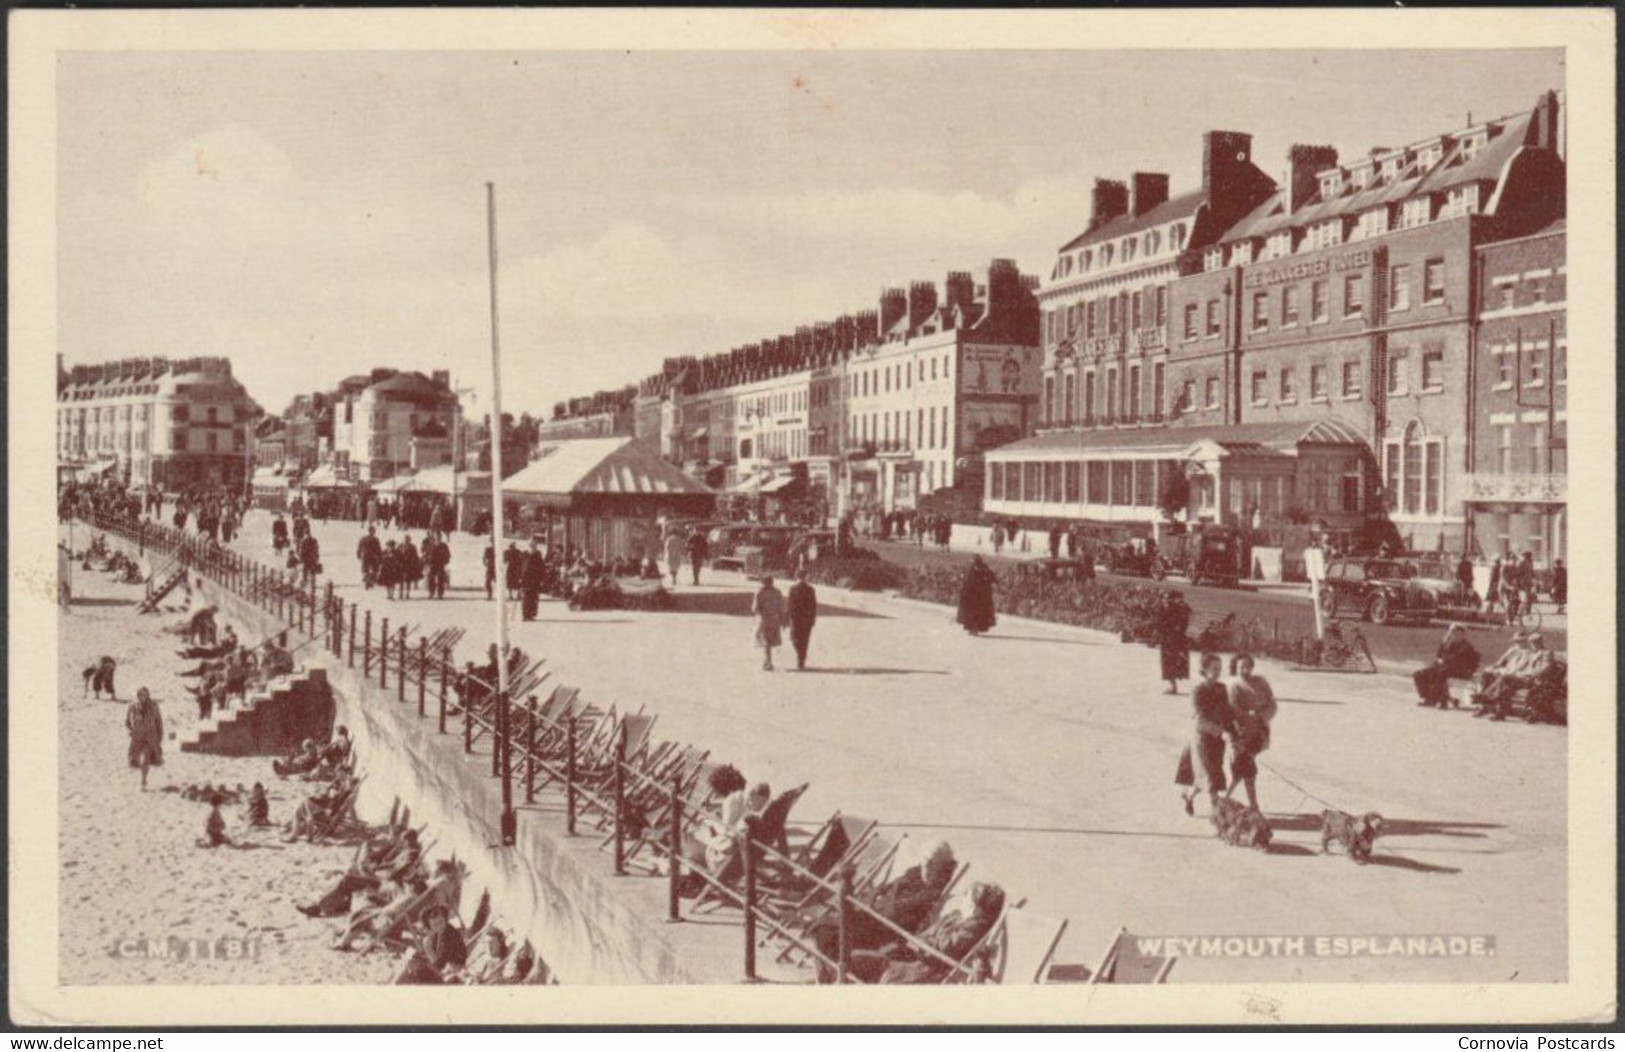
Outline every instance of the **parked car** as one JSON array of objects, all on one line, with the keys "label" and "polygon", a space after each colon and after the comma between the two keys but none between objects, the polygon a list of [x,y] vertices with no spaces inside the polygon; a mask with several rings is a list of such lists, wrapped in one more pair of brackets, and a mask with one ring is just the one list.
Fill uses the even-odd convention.
[{"label": "parked car", "polygon": [[707,537],[708,553],[712,566],[723,569],[737,566],[737,561],[733,558],[737,547],[747,539],[756,525],[749,523],[732,523],[712,528]]},{"label": "parked car", "polygon": [[789,563],[789,550],[800,528],[791,526],[755,526],[748,535],[736,544],[731,554],[721,560],[714,560],[713,565],[722,568],[738,568],[751,577],[785,573]]},{"label": "parked car", "polygon": [[1402,558],[1399,561],[1416,585],[1425,588],[1434,595],[1436,607],[1464,607],[1475,606],[1471,590],[1456,579],[1456,563],[1447,558],[1433,555],[1421,555]]},{"label": "parked car", "polygon": [[1413,578],[1408,567],[1401,560],[1373,558],[1345,558],[1332,560],[1327,567],[1320,594],[1321,607],[1328,617],[1352,615],[1383,625],[1398,621],[1409,621],[1425,624],[1431,620],[1438,604],[1432,592]]},{"label": "parked car", "polygon": [[1146,577],[1160,581],[1168,575],[1168,565],[1154,546],[1145,538],[1135,537],[1118,544],[1108,545],[1099,550],[1107,571],[1113,574]]},{"label": "parked car", "polygon": [[1175,572],[1183,574],[1192,585],[1206,584],[1233,587],[1238,584],[1241,576],[1241,540],[1236,531],[1225,527],[1205,526],[1171,540],[1165,550],[1167,562]]}]

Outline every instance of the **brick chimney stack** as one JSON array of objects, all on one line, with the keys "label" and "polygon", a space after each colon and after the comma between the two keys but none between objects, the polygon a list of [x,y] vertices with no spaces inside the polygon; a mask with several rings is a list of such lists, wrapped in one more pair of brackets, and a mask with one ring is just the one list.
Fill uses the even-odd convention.
[{"label": "brick chimney stack", "polygon": [[873,343],[877,341],[880,328],[880,316],[877,311],[865,310],[858,313],[854,320],[854,335],[855,345],[861,346]]},{"label": "brick chimney stack", "polygon": [[1128,206],[1128,189],[1122,181],[1096,179],[1091,196],[1091,212],[1088,229],[1092,231],[1127,212]]},{"label": "brick chimney stack", "polygon": [[1169,197],[1169,176],[1165,173],[1155,173],[1137,172],[1132,175],[1131,190],[1131,211],[1133,216],[1139,217],[1166,202]]},{"label": "brick chimney stack", "polygon": [[1251,135],[1237,132],[1209,131],[1203,135],[1203,157],[1202,162],[1203,188],[1210,199],[1224,196],[1233,189],[1250,166],[1251,158]]},{"label": "brick chimney stack", "polygon": [[887,333],[909,313],[908,294],[902,288],[887,288],[882,293],[878,318],[879,322],[879,330],[881,334]]},{"label": "brick chimney stack", "polygon": [[1311,199],[1317,190],[1319,174],[1338,165],[1338,151],[1331,146],[1298,144],[1291,147],[1288,154],[1288,171],[1286,177],[1286,184],[1288,196],[1288,213],[1295,212]]},{"label": "brick chimney stack", "polygon": [[974,311],[976,285],[973,275],[967,271],[954,271],[948,273],[945,283],[945,305],[951,310],[956,310],[963,318],[970,318]]},{"label": "brick chimney stack", "polygon": [[912,332],[917,331],[930,317],[937,307],[937,290],[934,283],[927,281],[915,281],[910,284],[908,301],[909,317],[908,329]]}]

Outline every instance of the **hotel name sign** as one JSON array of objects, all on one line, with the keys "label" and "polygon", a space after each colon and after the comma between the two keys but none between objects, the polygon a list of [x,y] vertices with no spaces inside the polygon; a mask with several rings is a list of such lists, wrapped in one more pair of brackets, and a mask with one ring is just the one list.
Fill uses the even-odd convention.
[{"label": "hotel name sign", "polygon": [[1246,287],[1259,287],[1325,275],[1329,273],[1360,269],[1370,266],[1372,254],[1368,248],[1338,256],[1303,261],[1280,267],[1254,270],[1247,274],[1245,281]]}]

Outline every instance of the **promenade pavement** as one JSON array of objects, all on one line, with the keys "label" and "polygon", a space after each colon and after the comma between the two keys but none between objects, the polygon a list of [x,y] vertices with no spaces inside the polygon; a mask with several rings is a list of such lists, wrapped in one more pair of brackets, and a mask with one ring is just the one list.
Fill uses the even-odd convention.
[{"label": "promenade pavement", "polygon": [[[1277,833],[1271,853],[1226,847],[1214,838],[1200,801],[1195,819],[1183,814],[1171,774],[1191,727],[1189,693],[1164,695],[1155,651],[1082,630],[1009,618],[981,639],[966,636],[947,607],[823,589],[810,669],[763,671],[748,611],[753,585],[737,575],[706,572],[703,587],[679,586],[671,612],[576,612],[546,601],[535,623],[512,618],[511,639],[590,700],[658,713],[657,735],[700,745],[777,788],[811,782],[795,817],[815,823],[837,808],[904,830],[913,855],[947,839],[978,880],[999,882],[1031,911],[1072,921],[1059,958],[1087,962],[1097,958],[1120,925],[1144,935],[1487,935],[1496,941],[1495,955],[1464,959],[1395,957],[1181,960],[1171,981],[1557,981],[1567,970],[1567,740],[1564,728],[1487,721],[1418,707],[1406,676],[1300,672],[1263,662],[1281,703],[1258,792]],[[359,586],[355,523],[316,523],[325,569],[343,598],[426,631],[454,623],[470,630],[459,660],[472,658],[495,633],[483,586],[482,539],[456,536],[448,599],[393,601]],[[1320,811],[1327,807],[1384,814],[1388,828],[1369,866],[1319,853]],[[269,516],[255,512],[234,548],[270,562]]]}]

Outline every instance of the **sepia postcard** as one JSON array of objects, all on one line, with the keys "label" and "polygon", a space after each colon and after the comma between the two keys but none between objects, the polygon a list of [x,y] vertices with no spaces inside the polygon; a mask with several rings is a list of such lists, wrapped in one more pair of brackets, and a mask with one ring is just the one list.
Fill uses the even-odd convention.
[{"label": "sepia postcard", "polygon": [[1543,1024],[1605,1022],[1617,1014],[1613,11],[1469,9],[1417,11],[336,10],[12,11],[10,23],[10,1016],[26,1026]]}]

